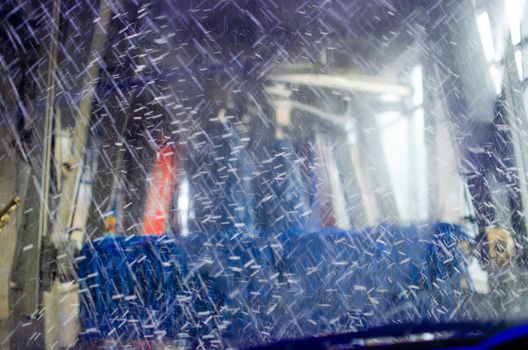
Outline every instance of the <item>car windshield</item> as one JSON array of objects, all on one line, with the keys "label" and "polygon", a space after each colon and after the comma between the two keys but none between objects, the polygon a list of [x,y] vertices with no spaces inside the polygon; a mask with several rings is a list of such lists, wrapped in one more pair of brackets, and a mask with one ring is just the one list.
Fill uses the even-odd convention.
[{"label": "car windshield", "polygon": [[528,4],[523,0],[148,0],[3,0],[0,4],[0,329],[2,346],[56,349],[161,345],[170,348],[245,348],[284,340],[356,332],[385,325],[477,321],[522,320],[528,315],[527,287],[528,139],[527,89],[528,63]]}]

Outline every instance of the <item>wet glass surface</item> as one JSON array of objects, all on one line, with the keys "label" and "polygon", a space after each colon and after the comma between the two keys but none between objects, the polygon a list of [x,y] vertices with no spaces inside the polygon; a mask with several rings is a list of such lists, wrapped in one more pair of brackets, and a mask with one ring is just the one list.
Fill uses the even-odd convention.
[{"label": "wet glass surface", "polygon": [[387,324],[525,319],[526,311],[527,185],[526,42],[528,10],[524,0],[322,1],[226,1],[8,0],[0,3],[0,207],[1,329],[4,347],[139,347],[152,343],[193,348],[248,347],[280,340],[357,331]]}]

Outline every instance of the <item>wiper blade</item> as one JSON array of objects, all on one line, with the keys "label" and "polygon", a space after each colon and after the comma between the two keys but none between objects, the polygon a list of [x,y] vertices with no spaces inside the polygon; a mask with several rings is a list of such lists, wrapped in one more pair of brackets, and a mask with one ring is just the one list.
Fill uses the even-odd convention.
[{"label": "wiper blade", "polygon": [[469,339],[480,340],[507,328],[519,326],[520,322],[506,321],[489,321],[485,322],[477,321],[438,323],[430,322],[391,324],[359,331],[318,337],[313,337],[296,340],[286,340],[271,344],[254,348],[252,350],[270,350],[287,349],[291,350],[300,349],[312,349],[347,348],[347,345],[353,345],[358,346],[359,341],[364,340],[389,338],[400,339],[404,337],[429,333],[438,334],[445,333],[449,333],[449,339]]}]

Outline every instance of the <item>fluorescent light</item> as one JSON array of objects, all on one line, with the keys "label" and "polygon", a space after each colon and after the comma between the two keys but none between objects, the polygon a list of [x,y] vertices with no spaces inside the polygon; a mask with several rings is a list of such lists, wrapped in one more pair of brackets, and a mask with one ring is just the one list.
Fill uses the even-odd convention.
[{"label": "fluorescent light", "polygon": [[510,25],[510,31],[512,43],[515,45],[521,42],[521,30],[520,26],[522,17],[524,10],[525,0],[504,0],[504,3],[506,10],[508,22]]},{"label": "fluorescent light", "polygon": [[492,36],[490,23],[488,13],[485,11],[477,16],[477,24],[481,40],[483,47],[485,57],[487,62],[491,61],[494,55],[493,36]]}]

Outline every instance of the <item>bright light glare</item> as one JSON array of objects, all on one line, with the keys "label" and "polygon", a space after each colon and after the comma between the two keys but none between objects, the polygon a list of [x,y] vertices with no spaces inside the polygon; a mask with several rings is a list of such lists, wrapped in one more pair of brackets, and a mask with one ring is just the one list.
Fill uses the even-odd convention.
[{"label": "bright light glare", "polygon": [[383,102],[397,102],[401,101],[401,99],[399,95],[395,94],[383,94],[381,95],[380,96],[380,101]]},{"label": "bright light glare", "polygon": [[484,10],[477,18],[477,23],[479,32],[483,47],[485,57],[488,62],[492,60],[494,53],[493,38],[492,36],[490,23],[488,13]]},{"label": "bright light glare", "polygon": [[184,178],[181,184],[180,193],[177,204],[180,211],[181,229],[181,233],[183,237],[189,234],[188,224],[190,199],[189,196],[189,182],[187,178]]},{"label": "bright light glare", "polygon": [[411,205],[407,193],[409,192],[408,183],[409,175],[406,166],[402,166],[408,164],[408,120],[405,118],[400,118],[382,131],[382,145],[386,158],[387,165],[396,201],[396,204],[401,217],[405,220],[410,219],[411,210],[410,209]]},{"label": "bright light glare", "polygon": [[413,99],[414,104],[417,106],[422,104],[423,100],[423,81],[422,83],[423,78],[422,67],[419,65],[413,69],[411,77],[412,77],[412,84],[414,92]]},{"label": "bright light glare", "polygon": [[507,16],[508,23],[510,24],[510,31],[512,43],[515,45],[521,42],[521,30],[520,25],[523,13],[524,12],[525,0],[504,0]]}]

